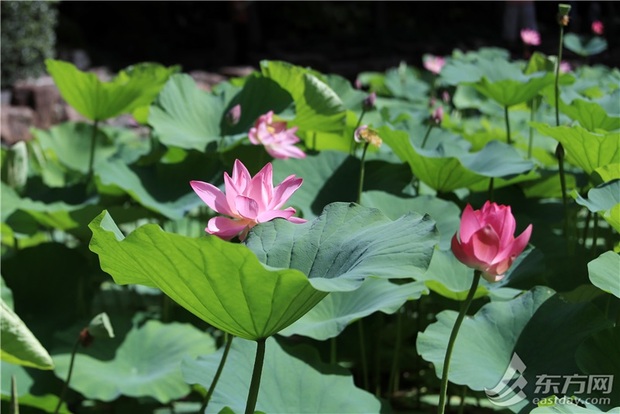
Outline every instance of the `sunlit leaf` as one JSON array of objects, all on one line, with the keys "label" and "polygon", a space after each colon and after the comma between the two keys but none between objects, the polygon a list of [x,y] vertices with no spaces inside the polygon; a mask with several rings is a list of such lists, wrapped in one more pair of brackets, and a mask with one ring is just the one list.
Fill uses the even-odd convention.
[{"label": "sunlit leaf", "polygon": [[[358,413],[381,412],[381,402],[371,394],[356,387],[348,370],[338,366],[322,363],[316,350],[304,345],[282,347],[276,340],[271,338],[266,341],[266,350],[256,410],[268,413]],[[227,361],[206,412],[216,413],[228,406],[236,413],[244,412],[256,350],[256,343],[234,338]],[[192,384],[199,384],[206,388],[210,385],[222,355],[221,350],[214,354],[194,360],[187,358],[182,361],[182,369],[185,380]]]},{"label": "sunlit leaf", "polygon": [[602,254],[596,259],[588,263],[588,270],[590,281],[599,288],[620,298],[620,255],[611,251],[609,251]]}]

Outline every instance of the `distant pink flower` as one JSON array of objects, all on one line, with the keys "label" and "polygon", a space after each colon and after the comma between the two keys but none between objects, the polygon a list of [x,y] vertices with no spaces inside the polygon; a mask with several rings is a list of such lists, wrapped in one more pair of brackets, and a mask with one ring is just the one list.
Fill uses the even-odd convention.
[{"label": "distant pink flower", "polygon": [[225,117],[225,118],[227,122],[230,126],[234,126],[238,124],[241,117],[241,108],[240,104],[233,106],[227,113]]},{"label": "distant pink flower", "polygon": [[451,98],[449,92],[444,90],[442,93],[442,99],[444,103],[449,103]]},{"label": "distant pink flower", "polygon": [[255,145],[263,145],[268,153],[273,157],[281,159],[292,158],[305,158],[306,154],[294,145],[301,140],[295,134],[298,128],[294,127],[289,129],[286,128],[286,122],[273,122],[273,110],[269,112],[259,117],[252,128],[250,130],[248,135],[251,143]]},{"label": "distant pink flower", "polygon": [[522,29],[520,33],[522,41],[527,45],[537,46],[541,44],[540,36],[539,32],[535,30],[531,29]]},{"label": "distant pink flower", "polygon": [[439,74],[446,63],[446,60],[442,57],[428,54],[423,56],[423,64],[426,69],[431,72],[435,74]]},{"label": "distant pink flower", "polygon": [[596,34],[597,35],[602,36],[604,32],[604,25],[601,21],[597,20],[592,22],[591,27],[592,32]]},{"label": "distant pink flower", "polygon": [[267,222],[275,218],[283,218],[293,223],[303,223],[307,221],[293,216],[297,210],[291,207],[281,209],[284,204],[301,185],[303,180],[292,175],[286,178],[277,186],[273,187],[272,164],[268,163],[252,178],[245,166],[237,159],[234,164],[232,178],[225,172],[224,177],[225,193],[212,184],[200,181],[191,181],[190,185],[200,198],[213,210],[228,217],[217,216],[209,220],[206,232],[217,236],[225,240],[229,240],[238,235],[241,241],[245,239],[250,229],[260,223]]},{"label": "distant pink flower", "polygon": [[459,232],[452,239],[452,250],[457,259],[469,267],[482,271],[482,275],[488,282],[495,282],[501,280],[516,258],[522,253],[530,238],[532,230],[532,224],[528,226],[522,234],[515,238],[516,221],[511,212],[510,206],[506,206],[487,201],[480,210],[474,210],[468,203],[462,215]]},{"label": "distant pink flower", "polygon": [[569,62],[565,61],[561,61],[559,69],[561,73],[567,73],[572,71],[572,68]]},{"label": "distant pink flower", "polygon": [[444,116],[444,111],[442,106],[438,106],[433,112],[431,118],[432,122],[437,125],[439,125],[442,123]]}]

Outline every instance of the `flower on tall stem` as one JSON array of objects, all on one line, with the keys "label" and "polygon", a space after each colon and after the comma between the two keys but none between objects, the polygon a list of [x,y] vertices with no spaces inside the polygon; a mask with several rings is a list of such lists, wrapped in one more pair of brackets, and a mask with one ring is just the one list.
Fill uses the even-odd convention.
[{"label": "flower on tall stem", "polygon": [[240,240],[244,240],[251,228],[260,223],[267,222],[275,218],[283,218],[293,223],[303,223],[307,220],[292,216],[297,212],[294,208],[290,207],[283,209],[281,208],[290,197],[301,185],[303,180],[292,175],[288,176],[277,186],[273,187],[273,172],[271,163],[267,163],[253,178],[241,161],[235,160],[232,177],[225,173],[224,177],[225,193],[212,184],[200,181],[191,181],[190,185],[200,198],[213,210],[228,217],[217,216],[209,220],[205,231],[228,241],[238,235]]},{"label": "flower on tall stem", "polygon": [[572,71],[572,67],[570,63],[566,61],[561,61],[559,69],[560,73],[568,73]]},{"label": "flower on tall stem", "polygon": [[433,73],[438,75],[441,71],[444,66],[445,66],[446,62],[445,58],[438,56],[428,54],[423,56],[423,64],[424,68]]},{"label": "flower on tall stem", "polygon": [[531,235],[532,225],[528,226],[522,234],[515,238],[516,221],[511,212],[510,206],[506,206],[487,201],[480,210],[475,210],[468,204],[463,213],[458,234],[455,234],[452,240],[452,250],[457,259],[469,267],[474,269],[474,274],[470,288],[457,316],[448,341],[443,365],[437,414],[444,414],[445,410],[449,369],[451,356],[459,330],[476,292],[481,276],[490,282],[495,282],[501,280],[516,258],[521,254],[528,242]]},{"label": "flower on tall stem", "polygon": [[511,207],[502,205],[487,201],[480,210],[475,210],[468,204],[463,212],[458,237],[456,233],[452,240],[452,250],[457,259],[469,267],[482,271],[482,277],[491,282],[496,282],[502,279],[505,273],[511,266],[514,260],[522,253],[530,238],[532,230],[531,223],[518,237],[514,237],[516,222],[511,212]]},{"label": "flower on tall stem", "polygon": [[527,29],[522,29],[520,33],[521,38],[524,44],[533,46],[537,46],[540,45],[541,41],[539,32],[535,30],[526,28]]},{"label": "flower on tall stem", "polygon": [[258,118],[254,125],[249,131],[248,136],[252,144],[257,145],[263,145],[268,153],[273,157],[278,159],[297,158],[305,158],[306,154],[294,145],[301,140],[295,134],[299,128],[295,127],[288,129],[285,121],[273,121],[273,111],[270,111]]}]

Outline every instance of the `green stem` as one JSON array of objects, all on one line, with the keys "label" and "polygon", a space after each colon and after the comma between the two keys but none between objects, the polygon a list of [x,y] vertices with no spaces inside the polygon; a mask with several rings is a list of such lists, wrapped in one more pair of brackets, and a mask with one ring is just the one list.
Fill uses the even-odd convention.
[{"label": "green stem", "polygon": [[360,172],[358,189],[357,202],[359,204],[361,204],[361,199],[364,181],[365,167],[365,157],[369,144],[367,141],[364,146],[362,155],[361,160]]},{"label": "green stem", "polygon": [[266,343],[266,338],[256,340],[257,348],[254,366],[245,410],[245,414],[254,414],[258,396],[264,360]]},{"label": "green stem", "polygon": [[460,398],[460,402],[458,410],[458,414],[462,414],[464,413],[465,401],[467,393],[467,386],[463,385],[462,388]]},{"label": "green stem", "polygon": [[226,333],[226,342],[223,354],[218,366],[216,373],[211,383],[208,391],[204,399],[200,409],[199,413],[204,413],[206,409],[214,391],[224,367],[234,336],[230,334]]},{"label": "green stem", "polygon": [[424,148],[427,141],[429,137],[431,131],[434,125],[431,123],[428,128],[421,144],[421,148]]},{"label": "green stem", "polygon": [[507,105],[504,106],[505,118],[506,126],[507,142],[509,145],[512,144],[510,127],[509,116],[509,110]]},{"label": "green stem", "polygon": [[94,161],[95,157],[96,141],[98,129],[98,125],[99,121],[95,120],[93,124],[91,140],[90,155],[89,160],[89,164],[86,182],[87,184],[92,180]]},{"label": "green stem", "polygon": [[438,414],[444,414],[447,390],[450,360],[452,352],[458,332],[475,294],[482,272],[478,270],[475,270],[473,280],[467,296],[464,302],[462,310],[459,313],[452,330],[449,340],[444,360],[441,382],[439,405],[438,406]]},{"label": "green stem", "polygon": [[392,365],[389,382],[388,388],[388,392],[394,393],[398,391],[399,385],[399,378],[400,374],[398,369],[400,356],[400,351],[402,339],[402,316],[404,308],[402,307],[397,311],[396,328],[396,334],[394,350]]},{"label": "green stem", "polygon": [[72,350],[69,367],[67,377],[63,385],[63,387],[59,397],[59,400],[55,409],[54,414],[58,413],[62,404],[64,400],[67,389],[68,389],[71,378],[78,347],[80,344],[80,337],[76,341]]},{"label": "green stem", "polygon": [[336,364],[337,362],[337,337],[333,337],[331,338],[330,339],[330,363],[332,364]]},{"label": "green stem", "polygon": [[15,375],[11,375],[11,389],[10,410],[10,414],[19,414],[19,407],[18,394]]},{"label": "green stem", "polygon": [[489,179],[488,196],[488,200],[490,201],[494,201],[494,177],[492,177]]},{"label": "green stem", "polygon": [[367,390],[369,389],[368,365],[367,363],[365,343],[365,338],[363,326],[363,320],[361,319],[357,322],[358,328],[358,332],[360,348],[360,355],[362,366],[363,377],[363,381],[364,389]]},{"label": "green stem", "polygon": [[[567,207],[568,203],[566,185],[566,181],[564,169],[564,150],[562,144],[558,143],[556,150],[556,156],[558,159],[558,164],[560,176],[560,180],[562,195],[562,199],[564,211],[564,233],[565,237],[568,237],[568,214]],[[564,26],[560,23],[560,29],[558,50],[558,54],[555,69],[554,93],[555,101],[555,108],[556,126],[560,126],[559,103],[559,80],[560,66],[562,58],[563,46],[563,40]]]},{"label": "green stem", "polygon": [[592,248],[591,257],[596,257],[597,246],[598,242],[598,221],[599,217],[598,213],[594,213],[592,240]]},{"label": "green stem", "polygon": [[[533,129],[531,125],[529,127],[529,132],[528,153],[528,159],[532,159],[533,143]],[[537,98],[533,98],[531,102],[531,108],[530,121],[533,122],[535,121],[535,115],[537,108]]]},{"label": "green stem", "polygon": [[588,209],[584,225],[582,243],[583,246],[586,247],[589,226],[592,215],[592,212]]}]

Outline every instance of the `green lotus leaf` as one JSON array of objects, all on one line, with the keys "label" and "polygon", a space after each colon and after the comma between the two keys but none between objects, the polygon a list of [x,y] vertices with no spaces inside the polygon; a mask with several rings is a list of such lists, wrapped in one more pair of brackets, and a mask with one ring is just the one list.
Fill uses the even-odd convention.
[{"label": "green lotus leaf", "polygon": [[[473,316],[464,320],[455,343],[448,375],[450,381],[456,384],[465,385],[474,390],[491,389],[497,385],[509,364],[519,335],[540,306],[555,293],[549,288],[536,288],[507,302],[492,302],[485,305]],[[434,364],[436,375],[440,377],[449,336],[457,316],[457,311],[442,311],[437,316],[437,321],[428,326],[425,331],[419,334],[416,344],[419,353],[423,359]]]},{"label": "green lotus leaf", "polygon": [[[291,95],[295,103],[295,116],[290,125],[295,125],[304,131],[310,131],[339,132],[343,130],[345,119],[345,108],[340,98],[323,80],[318,77],[316,72],[281,61],[261,61],[260,66],[262,75],[273,80]],[[310,137],[306,135],[306,142],[309,147]]]},{"label": "green lotus leaf", "polygon": [[129,113],[140,107],[148,104],[156,96],[162,80],[152,76],[150,71],[142,69],[130,69],[129,72],[122,71],[110,82],[103,82],[98,79],[96,74],[83,72],[76,68],[73,64],[59,60],[47,59],[45,63],[48,71],[53,78],[63,98],[82,115],[93,121],[102,121],[125,113]]},{"label": "green lotus leaf", "polygon": [[377,208],[392,220],[395,220],[404,215],[410,212],[415,212],[421,214],[428,214],[435,222],[440,236],[439,249],[446,250],[450,248],[451,238],[457,231],[459,227],[461,210],[457,205],[452,202],[429,196],[420,196],[414,197],[403,195],[399,196],[381,191],[375,190],[362,193],[362,205],[373,208]]},{"label": "green lotus leaf", "polygon": [[285,220],[276,220],[259,225],[252,229],[246,243],[262,262],[272,267],[296,269],[306,274],[314,288],[325,291],[349,291],[358,288],[366,277],[375,276],[386,279],[395,278],[415,278],[426,270],[438,238],[434,222],[427,216],[411,213],[393,221],[388,218],[379,210],[368,208],[352,203],[332,203],[326,207],[323,213],[314,221],[296,225]]},{"label": "green lotus leaf", "polygon": [[585,340],[579,347],[575,356],[578,365],[584,373],[593,375],[600,374],[613,375],[614,378],[620,376],[620,355],[617,351],[620,347],[620,327],[616,326],[612,328],[598,332]]},{"label": "green lotus leaf", "polygon": [[578,204],[586,207],[592,212],[602,212],[610,210],[619,204],[620,204],[620,179],[614,179],[614,180],[601,184],[595,188],[591,188],[588,192],[587,198],[584,198],[575,191],[571,194],[575,199]]},{"label": "green lotus leaf", "polygon": [[588,268],[589,278],[592,283],[599,288],[620,298],[620,255],[611,251],[609,251],[602,254],[597,258],[588,263]]},{"label": "green lotus leaf", "polygon": [[397,68],[390,69],[386,71],[385,80],[385,85],[394,97],[401,98],[411,101],[426,101],[429,90],[429,85],[420,79],[419,75],[414,68],[402,64]]},{"label": "green lotus leaf", "polygon": [[[173,323],[167,324],[151,320],[139,328],[135,328],[128,333],[112,360],[100,360],[81,353],[76,355],[72,378],[71,387],[86,397],[103,401],[111,401],[123,395],[133,397],[151,397],[163,404],[182,397],[190,393],[190,388],[182,378],[179,362],[184,356],[194,356],[215,351],[215,341],[207,334],[188,324]],[[55,373],[61,380],[66,378],[70,362],[71,354],[53,355],[56,366]]]},{"label": "green lotus leaf", "polygon": [[[350,156],[342,152],[334,151],[322,151],[316,154],[309,155],[304,159],[273,160],[274,182],[280,182],[290,175],[294,174],[304,179],[304,183],[289,200],[289,204],[299,209],[303,217],[307,219],[312,219],[320,215],[324,207],[333,202],[344,201],[355,201],[357,197],[357,185],[352,181],[352,177],[359,178],[360,166],[359,159]],[[364,186],[364,191],[377,190],[392,193],[400,193],[411,181],[412,176],[408,166],[401,164],[390,163],[380,160],[371,160],[366,162]]]},{"label": "green lotus leaf", "polygon": [[89,226],[93,232],[90,249],[99,255],[102,270],[110,274],[118,284],[140,284],[159,288],[179,304],[209,324],[234,335],[253,340],[273,335],[299,318],[323,298],[327,293],[315,290],[303,273],[292,269],[267,269],[245,245],[226,242],[214,236],[195,239],[165,232],[155,225],[142,226],[124,238],[109,214],[103,211]]},{"label": "green lotus leaf", "polygon": [[618,132],[595,133],[588,131],[582,127],[578,126],[562,126],[552,127],[546,124],[540,123],[532,123],[533,127],[543,134],[551,137],[562,143],[566,153],[566,157],[568,161],[584,170],[587,174],[591,174],[597,168],[611,164],[616,164],[620,163],[620,136]]},{"label": "green lotus leaf", "polygon": [[53,369],[54,365],[51,357],[35,336],[26,325],[12,309],[5,304],[4,300],[0,300],[0,332],[2,337],[2,341],[0,345],[0,358],[4,361],[15,364],[47,370]]},{"label": "green lotus leaf", "polygon": [[502,106],[511,106],[528,101],[535,97],[542,89],[554,82],[555,76],[553,73],[541,73],[539,72],[533,75],[529,75],[526,80],[512,79],[505,79],[492,81],[483,76],[478,82],[472,84],[477,91],[492,99]]},{"label": "green lotus leaf", "polygon": [[166,84],[151,106],[148,120],[160,142],[168,146],[204,151],[209,143],[218,141],[221,137],[220,123],[225,111],[224,103],[221,98],[210,93],[200,90],[192,78],[186,74],[176,74],[171,76]]},{"label": "green lotus leaf", "polygon": [[491,82],[495,82],[503,80],[513,80],[523,82],[527,80],[527,76],[523,74],[520,68],[517,64],[509,62],[505,57],[492,57],[478,56],[468,60],[462,59],[450,59],[442,69],[439,79],[444,83],[451,85],[456,85],[464,83],[475,83],[480,81],[483,77]]},{"label": "green lotus leaf", "polygon": [[620,414],[620,407],[617,407],[604,412],[600,410],[595,407],[584,407],[571,403],[563,403],[559,402],[561,403],[551,406],[541,406],[534,409],[529,414],[599,414],[603,413],[612,414]]},{"label": "green lotus leaf", "polygon": [[565,48],[581,56],[586,57],[600,53],[607,49],[607,42],[604,38],[596,36],[588,37],[583,36],[573,33],[568,33],[564,36],[563,43]]},{"label": "green lotus leaf", "polygon": [[[289,346],[281,346],[273,337],[266,340],[266,350],[256,410],[267,413],[365,413],[382,412],[381,401],[368,392],[355,387],[352,377],[348,370],[336,365],[330,365],[322,362],[316,350],[305,345]],[[229,406],[232,412],[240,413],[244,412],[256,350],[256,343],[235,338],[231,346],[227,361],[208,406],[207,413],[216,413]],[[213,354],[195,359],[185,358],[182,363],[182,371],[186,382],[209,388],[223,351],[221,350]]]},{"label": "green lotus leaf", "polygon": [[279,333],[286,336],[301,335],[318,340],[324,340],[338,336],[350,323],[378,311],[388,314],[394,314],[406,301],[418,299],[424,294],[429,294],[428,290],[423,282],[413,282],[396,285],[387,280],[369,277],[355,290],[348,292],[333,292],[322,300],[311,310],[290,326]]},{"label": "green lotus leaf", "polygon": [[[610,116],[609,111],[597,102],[590,101],[583,99],[574,99],[570,104],[566,104],[560,100],[559,110],[568,116],[572,119],[578,121],[580,125],[589,131],[593,132],[597,129],[601,129],[607,131],[612,131],[620,129],[620,117],[616,116]],[[620,96],[620,91],[613,93],[616,100],[616,106]]]}]

